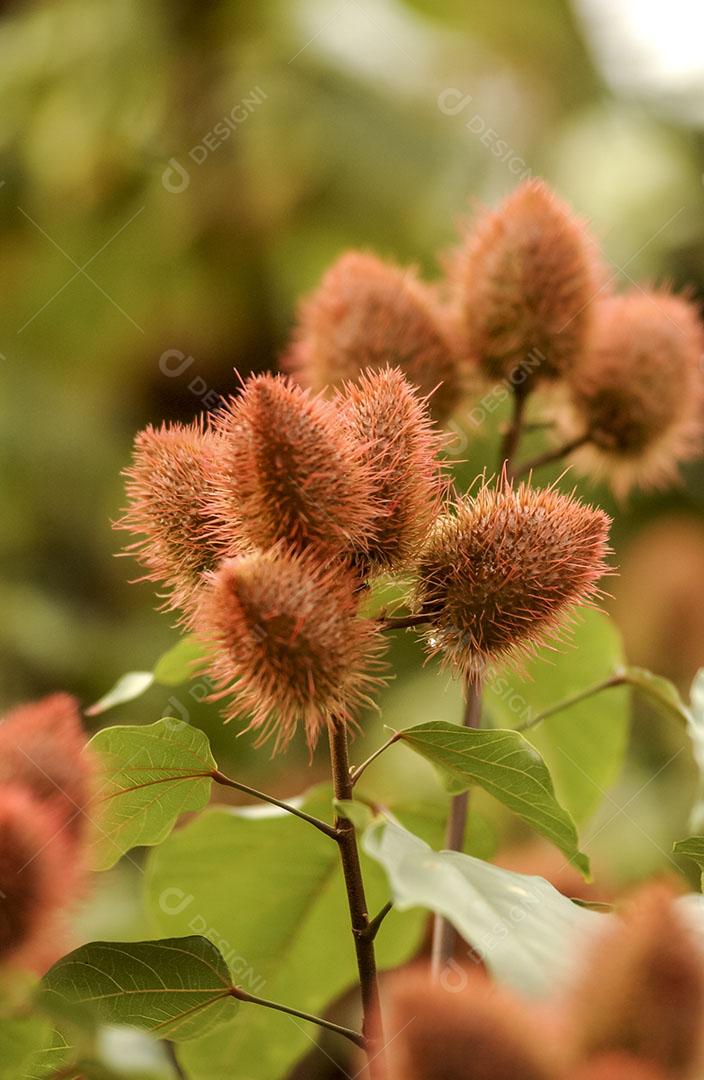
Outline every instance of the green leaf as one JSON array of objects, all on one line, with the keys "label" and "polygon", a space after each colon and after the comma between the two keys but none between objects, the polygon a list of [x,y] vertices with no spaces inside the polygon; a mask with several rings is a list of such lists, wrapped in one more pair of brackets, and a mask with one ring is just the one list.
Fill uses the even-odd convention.
[{"label": "green leaf", "polygon": [[[159,934],[203,933],[214,941],[228,960],[234,978],[248,991],[317,1015],[356,981],[356,964],[337,845],[317,830],[290,815],[273,809],[253,817],[225,808],[211,808],[177,832],[151,854],[147,867],[147,904]],[[252,1080],[281,1080],[317,1038],[317,1032],[301,1021],[266,1009],[244,1007],[231,1023],[179,1050],[180,1060],[190,1080],[231,1080],[233,1063],[237,1061],[237,1074]],[[411,958],[420,943],[426,916],[419,912],[403,915],[393,912],[386,918],[377,939],[379,965],[392,967]],[[374,861],[363,859],[369,911],[376,913],[389,898],[386,877]],[[302,806],[307,812],[328,819],[332,808],[332,792],[326,787],[309,794]]]},{"label": "green leaf", "polygon": [[117,726],[104,729],[95,735],[88,746],[100,764],[100,786],[92,804],[95,823],[92,848],[94,870],[110,869],[131,847],[158,844],[166,837],[182,812],[201,810],[209,801],[213,772],[216,768],[206,735],[198,729],[168,718],[147,726]]},{"label": "green leaf", "polygon": [[525,738],[517,732],[508,730],[475,730],[441,722],[432,722],[401,731],[401,740],[448,774],[460,791],[477,784],[519,815],[539,832],[550,840],[588,877],[589,860],[579,850],[577,833],[572,819],[556,800],[550,775],[541,757]]},{"label": "green leaf", "polygon": [[[51,1080],[56,1073],[67,1068],[74,1059],[74,1049],[61,1032],[54,1030],[50,1035],[44,1046],[33,1055],[26,1069],[26,1073],[21,1080]],[[66,1073],[66,1080],[80,1080],[78,1069],[75,1075]]]},{"label": "green leaf", "polygon": [[[542,754],[553,779],[557,797],[578,823],[584,821],[596,810],[605,792],[615,781],[621,768],[627,745],[630,717],[630,703],[627,689],[616,686],[555,714],[527,732],[526,736]],[[606,615],[590,609],[582,609],[568,647],[559,652],[544,648],[535,659],[527,662],[525,677],[503,669],[491,678],[485,692],[485,709],[499,727],[515,727],[589,687],[609,678],[623,662],[622,645],[616,628]]]},{"label": "green leaf", "polygon": [[704,836],[690,836],[673,844],[673,853],[690,858],[694,861],[700,870],[702,886],[704,887]]},{"label": "green leaf", "polygon": [[188,635],[180,640],[176,645],[160,657],[153,670],[155,681],[161,685],[170,686],[180,685],[193,677],[205,655],[205,650],[201,641],[194,635]]},{"label": "green leaf", "polygon": [[197,1037],[230,1017],[237,1004],[230,994],[232,983],[227,964],[216,947],[204,937],[191,937],[132,943],[95,942],[85,945],[58,961],[43,978],[46,988],[72,1003],[91,1006],[102,1023],[124,1024],[150,1031],[162,1038],[178,1041]]},{"label": "green leaf", "polygon": [[30,1016],[20,1018],[0,1018],[0,1075],[10,1077],[23,1077],[27,1072],[36,1054],[49,1044],[53,1032],[49,1020],[41,1016]]},{"label": "green leaf", "polygon": [[441,914],[453,924],[459,933],[483,958],[496,977],[524,994],[545,995],[557,992],[568,985],[579,967],[579,957],[584,945],[611,918],[580,907],[563,896],[542,878],[507,871],[466,854],[433,851],[426,843],[394,822],[388,821],[371,827],[365,835],[363,845],[368,854],[384,867],[388,875],[394,904],[401,911],[419,907]]},{"label": "green leaf", "polygon": [[186,682],[193,677],[197,670],[198,664],[204,658],[204,648],[195,635],[187,635],[158,659],[152,671],[138,671],[126,673],[118,679],[114,686],[94,704],[85,710],[87,716],[98,716],[117,706],[134,700],[141,696],[155,683],[166,686],[175,686]]}]

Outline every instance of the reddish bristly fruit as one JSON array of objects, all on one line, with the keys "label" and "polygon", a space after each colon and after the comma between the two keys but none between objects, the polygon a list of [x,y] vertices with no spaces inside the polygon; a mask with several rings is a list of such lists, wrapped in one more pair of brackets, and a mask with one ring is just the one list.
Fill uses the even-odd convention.
[{"label": "reddish bristly fruit", "polygon": [[428,972],[405,972],[392,986],[385,1023],[390,1080],[542,1080],[551,1080],[559,1076],[554,1059],[554,1040],[550,1038],[536,1009],[532,1014],[518,1000],[497,988],[484,977],[469,975],[466,989],[451,991],[433,985]]},{"label": "reddish bristly fruit", "polygon": [[701,362],[704,351],[704,337],[696,306],[686,299],[666,291],[638,291],[603,299],[595,307],[595,321],[588,351],[570,375],[568,404],[558,416],[563,436],[570,439],[586,434],[590,441],[573,455],[576,466],[588,474],[608,480],[618,495],[623,495],[634,485],[661,487],[675,480],[679,463],[702,453],[704,425],[704,379]]},{"label": "reddish bristly fruit", "polygon": [[516,489],[503,477],[496,489],[484,484],[475,496],[457,500],[447,513],[438,519],[420,555],[414,609],[429,618],[427,641],[430,653],[440,655],[441,661],[469,680],[479,679],[488,667],[529,654],[547,637],[554,636],[571,607],[597,595],[597,581],[605,573],[609,520],[606,514],[552,488],[540,490],[522,484]]},{"label": "reddish bristly fruit", "polygon": [[61,816],[52,808],[19,785],[7,784],[0,787],[0,965],[11,964],[41,973],[56,957],[61,911],[71,899],[71,888],[75,880],[71,867],[73,854],[62,826]]},{"label": "reddish bristly fruit", "polygon": [[375,499],[378,509],[373,528],[373,537],[367,551],[360,552],[360,561],[364,566],[364,574],[401,569],[411,562],[437,513],[441,496],[446,486],[438,455],[445,439],[435,430],[426,405],[399,370],[387,369],[363,372],[358,381],[346,385],[339,399],[342,416],[357,441],[366,448],[372,467]]},{"label": "reddish bristly fruit", "polygon": [[236,524],[232,517],[223,521],[216,516],[210,490],[211,480],[220,470],[218,437],[205,429],[202,421],[198,420],[190,425],[174,424],[157,429],[149,427],[137,435],[132,465],[125,472],[129,507],[117,526],[139,538],[126,549],[138,560],[146,572],[144,579],[159,583],[164,589],[164,608],[190,613],[202,584],[203,573],[214,568],[222,558],[235,553]]},{"label": "reddish bristly fruit", "polygon": [[232,400],[216,421],[223,445],[222,466],[215,484],[220,517],[238,516],[244,543],[264,550],[280,542],[299,552],[311,546],[330,557],[366,546],[377,510],[373,496],[373,480],[365,446],[354,439],[331,402],[314,396],[289,379],[279,376],[265,375],[249,378],[240,396]]},{"label": "reddish bristly fruit", "polygon": [[687,1080],[701,1077],[704,1064],[704,955],[690,928],[674,905],[672,892],[659,883],[645,888],[619,923],[603,936],[591,953],[588,967],[576,992],[573,1004],[573,1029],[578,1055],[585,1058],[615,1052],[630,1054],[658,1069],[666,1076]]},{"label": "reddish bristly fruit", "polygon": [[414,270],[401,268],[366,253],[351,251],[345,254],[328,270],[317,289],[301,304],[294,342],[283,364],[301,383],[317,392],[356,378],[367,368],[398,367],[423,397],[428,396],[431,411],[437,420],[444,420],[454,411],[462,392],[461,370],[449,325],[432,291],[419,280]]},{"label": "reddish bristly fruit", "polygon": [[379,682],[380,657],[386,645],[376,623],[357,617],[356,577],[342,565],[323,565],[309,552],[302,554],[279,548],[226,561],[211,578],[194,624],[211,651],[210,671],[220,691],[215,696],[232,698],[225,715],[230,719],[251,714],[249,728],[259,732],[258,744],[272,736],[275,750],[286,747],[299,723],[304,727],[309,747],[314,747],[321,729],[332,719],[353,724],[356,709],[370,703],[370,695]]},{"label": "reddish bristly fruit", "polygon": [[35,799],[55,813],[72,839],[82,841],[88,830],[88,809],[93,790],[94,769],[85,745],[86,741],[76,700],[68,694],[58,693],[33,703],[20,706],[9,712],[0,725],[0,787],[6,783],[15,783],[27,789]]},{"label": "reddish bristly fruit", "polygon": [[507,197],[495,211],[485,211],[471,227],[450,265],[450,285],[458,317],[463,348],[490,380],[509,379],[528,389],[539,382],[562,379],[573,367],[584,348],[591,321],[591,303],[605,282],[594,243],[586,225],[540,180],[526,181]]}]

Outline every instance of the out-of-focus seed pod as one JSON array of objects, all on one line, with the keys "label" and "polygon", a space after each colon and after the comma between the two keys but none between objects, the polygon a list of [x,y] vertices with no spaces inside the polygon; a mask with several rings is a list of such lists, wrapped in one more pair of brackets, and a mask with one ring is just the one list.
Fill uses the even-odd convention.
[{"label": "out-of-focus seed pod", "polygon": [[40,972],[53,961],[57,947],[57,931],[61,909],[69,902],[75,879],[71,865],[73,852],[62,829],[61,816],[45,802],[35,798],[30,791],[13,784],[4,784],[0,789],[0,965],[11,964]]},{"label": "out-of-focus seed pod", "polygon": [[558,417],[563,435],[570,439],[588,434],[589,442],[573,454],[574,463],[587,474],[608,479],[617,494],[624,495],[635,483],[647,487],[665,486],[677,477],[677,464],[702,453],[704,422],[704,377],[701,366],[704,349],[704,336],[696,307],[685,298],[662,291],[638,291],[603,299],[594,306],[595,319],[589,349],[570,373],[568,403]]},{"label": "out-of-focus seed pod", "polygon": [[451,991],[432,984],[429,973],[404,973],[393,985],[384,1019],[390,1080],[540,1080],[551,1080],[562,1075],[554,1058],[554,1040],[550,1039],[537,1009],[532,1014],[517,1000],[480,976],[468,974],[466,988]]},{"label": "out-of-focus seed pod", "polygon": [[164,425],[159,429],[149,427],[137,435],[132,465],[125,471],[129,507],[117,526],[139,537],[127,549],[147,571],[143,579],[157,582],[164,586],[164,608],[191,612],[201,586],[203,573],[214,568],[223,557],[236,553],[236,516],[230,507],[230,518],[220,519],[214,508],[211,489],[212,478],[220,473],[219,440],[215,434],[205,429],[202,421],[198,420],[190,425]]},{"label": "out-of-focus seed pod", "polygon": [[219,415],[217,426],[223,442],[222,467],[215,483],[220,517],[238,516],[244,542],[262,550],[280,542],[299,552],[311,546],[330,557],[363,547],[369,542],[371,525],[378,511],[373,498],[373,480],[365,446],[355,440],[332,403],[310,393],[284,377],[265,375],[248,379],[242,394]]},{"label": "out-of-focus seed pod", "polygon": [[58,815],[69,836],[76,841],[82,840],[88,832],[94,768],[85,746],[85,737],[76,700],[68,694],[58,693],[33,703],[20,706],[8,713],[0,725],[0,786],[9,783],[20,785],[28,790],[34,798]]},{"label": "out-of-focus seed pod", "polygon": [[605,281],[594,243],[585,224],[540,180],[533,179],[522,184],[495,209],[481,214],[450,264],[450,284],[459,320],[462,346],[490,380],[509,379],[526,390],[540,381],[553,381],[566,377],[584,349],[591,322],[591,304]]},{"label": "out-of-focus seed pod", "polygon": [[438,519],[420,555],[414,610],[429,617],[428,646],[431,653],[440,655],[442,662],[471,680],[480,677],[487,667],[533,652],[537,645],[556,631],[571,606],[591,599],[597,593],[596,582],[605,573],[609,520],[606,514],[552,488],[540,490],[521,484],[516,490],[503,478],[495,490],[484,483],[475,496],[457,500],[447,513]]},{"label": "out-of-focus seed pod", "polygon": [[287,745],[300,722],[304,726],[308,744],[313,747],[323,726],[331,720],[353,723],[355,709],[369,703],[369,695],[380,681],[377,673],[385,643],[376,623],[357,617],[356,576],[339,564],[321,565],[311,552],[295,553],[282,547],[226,561],[210,579],[194,624],[212,651],[210,671],[220,692],[215,696],[232,698],[225,715],[230,718],[251,714],[250,728],[259,732],[259,743],[273,735],[276,750]]},{"label": "out-of-focus seed pod", "polygon": [[620,924],[607,932],[591,953],[589,965],[575,994],[573,1005],[573,1026],[578,1058],[620,1051],[648,1062],[667,1076],[687,1080],[701,1077],[704,1066],[704,956],[697,940],[674,906],[672,893],[661,884],[644,889]]},{"label": "out-of-focus seed pod", "polygon": [[374,524],[374,534],[367,551],[360,552],[360,561],[368,572],[398,569],[410,563],[437,513],[441,496],[445,486],[438,454],[444,440],[434,429],[426,405],[399,370],[387,368],[379,371],[370,370],[361,374],[358,381],[346,384],[340,399],[343,418],[357,441],[366,447],[372,470],[374,493],[378,511]]},{"label": "out-of-focus seed pod", "polygon": [[367,368],[398,367],[423,397],[430,395],[429,403],[432,415],[441,422],[454,411],[462,392],[461,370],[448,317],[444,314],[431,289],[423,284],[412,269],[403,269],[366,253],[349,251],[328,270],[317,289],[301,305],[294,341],[283,365],[302,383],[317,392],[357,378]]}]

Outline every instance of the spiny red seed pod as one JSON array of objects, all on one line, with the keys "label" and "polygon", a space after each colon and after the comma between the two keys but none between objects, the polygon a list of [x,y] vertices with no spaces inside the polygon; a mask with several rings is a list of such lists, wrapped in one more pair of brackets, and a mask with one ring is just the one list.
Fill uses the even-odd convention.
[{"label": "spiny red seed pod", "polygon": [[296,553],[280,547],[226,561],[210,579],[196,618],[196,629],[212,650],[210,671],[219,689],[218,697],[233,696],[225,716],[229,719],[251,713],[249,728],[260,732],[258,744],[273,736],[276,750],[287,746],[299,722],[303,723],[310,748],[314,746],[322,727],[333,718],[352,723],[354,709],[370,702],[368,695],[381,680],[376,676],[385,644],[376,623],[357,617],[356,578],[344,566],[319,563],[310,552]]},{"label": "spiny red seed pod", "polygon": [[219,470],[219,441],[216,435],[204,429],[202,419],[188,425],[175,424],[157,429],[149,426],[136,437],[133,464],[125,472],[129,508],[116,526],[141,537],[126,550],[135,556],[147,572],[144,579],[161,583],[165,588],[164,607],[170,610],[191,610],[202,584],[202,573],[215,567],[222,558],[235,553],[235,520],[222,521],[213,509],[210,489],[211,479]]},{"label": "spiny red seed pod", "polygon": [[571,402],[559,419],[567,439],[588,435],[590,441],[573,455],[575,464],[589,474],[608,477],[616,493],[623,496],[634,483],[657,488],[675,479],[678,463],[701,453],[704,424],[704,378],[700,364],[704,349],[702,327],[694,303],[663,291],[637,291],[604,299],[595,306],[595,321],[588,351],[571,374],[569,387]]},{"label": "spiny red seed pod", "polygon": [[360,445],[341,421],[334,404],[315,396],[282,376],[260,375],[248,380],[240,397],[232,400],[216,421],[223,440],[222,467],[215,483],[220,514],[224,517],[237,513],[244,541],[263,550],[281,541],[297,551],[313,545],[331,556],[365,545],[377,510],[373,497],[373,480],[364,445]]},{"label": "spiny red seed pod", "polygon": [[395,982],[389,1000],[385,1021],[390,1080],[539,1080],[551,1080],[559,1075],[554,1058],[554,1040],[549,1038],[537,1009],[531,1014],[519,1001],[479,976],[469,977],[467,989],[451,991],[433,985],[429,974],[404,972],[403,977]]},{"label": "spiny red seed pod", "polygon": [[41,972],[51,962],[56,946],[57,923],[62,907],[70,900],[72,850],[66,844],[60,816],[44,802],[35,798],[31,792],[11,783],[0,787],[0,965],[8,963]]},{"label": "spiny red seed pod", "polygon": [[8,713],[0,726],[0,784],[15,783],[23,786],[40,802],[59,815],[69,836],[80,841],[86,834],[89,824],[87,812],[92,793],[94,768],[85,746],[86,741],[76,700],[68,694],[58,693],[33,703],[20,706]]},{"label": "spiny red seed pod", "polygon": [[431,627],[427,638],[430,651],[468,679],[479,679],[488,666],[528,654],[547,636],[555,633],[567,609],[596,595],[596,583],[605,571],[609,519],[606,514],[552,488],[540,490],[521,484],[516,491],[504,477],[495,490],[484,484],[473,498],[460,499],[436,523],[422,551],[417,569],[418,579],[414,607],[417,612],[428,616]]},{"label": "spiny red seed pod", "polygon": [[541,180],[535,179],[523,183],[494,211],[484,211],[467,235],[450,268],[450,283],[459,318],[463,346],[488,378],[518,380],[525,390],[539,381],[562,379],[575,364],[584,347],[591,320],[590,306],[603,284],[603,273],[586,225]]},{"label": "spiny red seed pod", "polygon": [[430,396],[430,409],[436,419],[442,421],[453,412],[461,396],[461,372],[448,324],[431,290],[419,280],[414,270],[387,263],[370,254],[351,251],[343,255],[326,273],[317,289],[301,305],[293,345],[283,364],[300,382],[317,392],[357,378],[365,368],[398,367],[423,396]]},{"label": "spiny red seed pod", "polygon": [[644,889],[623,920],[597,942],[573,1003],[574,1031],[578,1056],[587,1057],[612,1051],[622,1051],[649,1062],[667,1075],[687,1080],[701,1077],[704,1066],[704,956],[698,942],[674,906],[672,893],[661,884]]},{"label": "spiny red seed pod", "polygon": [[446,486],[441,470],[438,454],[445,439],[434,430],[426,405],[399,370],[387,368],[379,371],[370,370],[362,374],[357,382],[347,384],[339,398],[342,416],[357,441],[366,447],[372,469],[378,514],[374,522],[374,534],[367,553],[361,552],[361,558],[368,572],[398,569],[408,564],[417,551],[437,513],[441,496]]}]

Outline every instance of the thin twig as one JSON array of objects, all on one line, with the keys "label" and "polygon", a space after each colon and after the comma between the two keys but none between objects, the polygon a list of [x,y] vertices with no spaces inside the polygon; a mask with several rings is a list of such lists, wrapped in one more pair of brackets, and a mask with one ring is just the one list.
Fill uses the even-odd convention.
[{"label": "thin twig", "polygon": [[384,920],[393,908],[393,901],[388,901],[380,910],[374,918],[369,923],[368,930],[370,938],[374,941]]},{"label": "thin twig", "polygon": [[505,468],[508,480],[514,477],[513,462],[521,437],[525,415],[525,411],[529,392],[524,382],[513,386],[513,414],[510,422],[503,435],[500,450],[500,468]]},{"label": "thin twig", "polygon": [[214,781],[224,786],[232,788],[259,800],[277,807],[305,821],[334,840],[338,840],[338,833],[335,827],[285,802],[281,801],[270,795],[233,780],[218,770],[214,770],[210,775]]},{"label": "thin twig", "polygon": [[369,765],[387,749],[401,738],[401,732],[395,732],[386,742],[375,751],[359,766],[351,770],[350,775],[350,783],[353,788]]},{"label": "thin twig", "polygon": [[[431,967],[433,979],[437,981],[451,959],[454,951],[455,931],[451,923],[441,915],[436,914],[434,922],[431,956]],[[469,801],[469,791],[464,791],[453,797],[451,803],[444,849],[451,851],[461,851],[464,845]],[[466,700],[463,722],[464,728],[479,728],[481,720],[481,704],[482,688],[478,681],[471,681],[467,683]]]},{"label": "thin twig", "polygon": [[609,688],[627,685],[628,679],[624,674],[616,673],[608,678],[555,704],[513,729],[521,733],[528,730],[550,717],[579,703]]},{"label": "thin twig", "polygon": [[513,472],[513,478],[519,478],[545,465],[558,461],[591,441],[591,437],[588,432],[555,448],[550,449],[539,455],[516,466]]},{"label": "thin twig", "polygon": [[[370,923],[354,823],[338,814],[335,821],[347,896],[358,968],[363,1014],[362,1030],[364,1035],[370,1080],[382,1080],[386,1073],[383,1049],[383,1034],[380,1016],[374,941],[369,931]],[[346,728],[344,722],[332,722],[328,727],[334,794],[337,801],[346,801],[352,798],[353,792],[350,771]]]},{"label": "thin twig", "polygon": [[239,987],[233,987],[229,994],[238,1000],[258,1005],[299,1018],[331,1031],[348,1039],[363,1049],[365,1045],[364,1037],[361,1033],[323,1018],[300,1011],[294,1008],[260,998],[251,994]]},{"label": "thin twig", "polygon": [[381,631],[385,632],[393,630],[410,628],[422,625],[431,621],[430,616],[419,614],[399,617],[385,617],[383,616],[378,619]]}]

